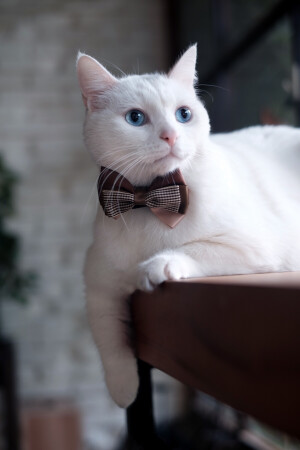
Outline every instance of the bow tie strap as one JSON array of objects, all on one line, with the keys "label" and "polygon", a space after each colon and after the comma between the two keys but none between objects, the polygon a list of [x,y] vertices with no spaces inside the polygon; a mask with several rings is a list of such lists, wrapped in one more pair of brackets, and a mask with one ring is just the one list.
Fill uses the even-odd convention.
[{"label": "bow tie strap", "polygon": [[188,188],[185,184],[183,177],[179,171],[169,174],[164,177],[158,177],[153,181],[149,187],[134,187],[128,180],[118,173],[106,168],[101,168],[101,171],[98,182],[98,191],[100,203],[106,215],[117,219],[121,214],[133,209],[143,207],[147,207],[161,220],[172,228],[182,219],[186,211],[188,204]]}]

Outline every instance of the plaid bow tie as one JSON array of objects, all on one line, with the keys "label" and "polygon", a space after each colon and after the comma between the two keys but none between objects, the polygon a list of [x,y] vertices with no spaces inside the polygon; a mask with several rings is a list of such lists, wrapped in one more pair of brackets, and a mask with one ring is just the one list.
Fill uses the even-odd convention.
[{"label": "plaid bow tie", "polygon": [[143,207],[147,207],[162,221],[173,229],[185,215],[188,205],[188,189],[181,173],[179,170],[162,177],[155,178],[149,187],[135,187],[124,177],[120,174],[102,166],[98,182],[98,194],[100,203],[105,213],[108,217],[119,218],[120,214],[124,213],[132,209]]}]

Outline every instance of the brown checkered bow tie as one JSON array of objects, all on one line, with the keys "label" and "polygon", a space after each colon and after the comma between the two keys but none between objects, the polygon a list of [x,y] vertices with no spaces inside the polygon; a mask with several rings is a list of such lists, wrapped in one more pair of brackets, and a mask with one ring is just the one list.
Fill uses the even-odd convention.
[{"label": "brown checkered bow tie", "polygon": [[188,189],[181,173],[179,170],[162,177],[155,178],[149,187],[135,187],[125,178],[120,174],[102,166],[98,182],[98,194],[100,203],[105,213],[108,217],[119,218],[120,214],[124,213],[132,209],[143,207],[149,207],[152,212],[162,221],[173,229],[185,215],[188,205]]}]

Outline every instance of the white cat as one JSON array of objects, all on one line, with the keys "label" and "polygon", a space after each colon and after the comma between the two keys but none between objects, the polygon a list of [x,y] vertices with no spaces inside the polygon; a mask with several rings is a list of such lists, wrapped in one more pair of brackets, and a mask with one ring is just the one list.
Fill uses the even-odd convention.
[{"label": "white cat", "polygon": [[119,406],[126,407],[133,401],[137,393],[138,381],[135,356],[129,342],[127,326],[128,316],[128,297],[137,287],[149,291],[163,281],[192,277],[260,272],[300,270],[300,130],[285,126],[254,127],[227,134],[211,135],[208,114],[194,91],[196,46],[192,46],[183,55],[168,74],[133,75],[117,79],[94,59],[82,53],[78,55],[77,66],[80,88],[87,111],[84,129],[85,142],[97,165],[108,167],[122,174],[135,186],[147,186],[155,177],[180,169],[189,188],[190,201],[187,213],[178,225],[172,229],[159,220],[148,208],[134,209],[125,213],[117,220],[107,217],[100,206],[95,223],[93,245],[88,249],[85,267],[85,277],[88,314],[93,334],[102,359],[108,388],[112,397]]}]

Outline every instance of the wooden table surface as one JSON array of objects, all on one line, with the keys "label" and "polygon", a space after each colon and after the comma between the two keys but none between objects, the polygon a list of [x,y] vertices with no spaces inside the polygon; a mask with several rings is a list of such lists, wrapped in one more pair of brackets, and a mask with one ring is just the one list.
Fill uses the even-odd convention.
[{"label": "wooden table surface", "polygon": [[300,288],[300,272],[298,271],[296,272],[266,273],[258,274],[235,275],[229,276],[207,277],[182,280],[181,282],[190,282],[218,284],[232,284],[245,285],[266,286],[270,286],[285,287],[289,288],[293,287]]},{"label": "wooden table surface", "polygon": [[243,411],[272,426],[300,438],[300,272],[287,273],[242,275],[185,280],[178,282],[165,282],[152,293],[137,292],[133,295],[131,304],[137,354],[143,360],[188,385],[207,393],[239,410]]}]

